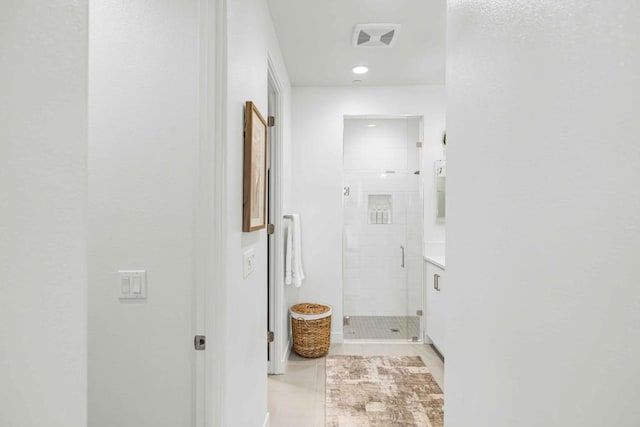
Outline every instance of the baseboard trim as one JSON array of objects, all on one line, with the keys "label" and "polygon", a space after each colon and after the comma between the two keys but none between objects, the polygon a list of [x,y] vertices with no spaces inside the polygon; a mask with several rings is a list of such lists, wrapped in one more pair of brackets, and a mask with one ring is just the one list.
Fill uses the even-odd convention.
[{"label": "baseboard trim", "polygon": [[335,344],[340,344],[344,342],[344,336],[342,332],[332,332],[331,335],[331,342]]},{"label": "baseboard trim", "polygon": [[434,343],[433,342],[427,334],[426,331],[423,335],[423,343],[426,344],[430,345]]},{"label": "baseboard trim", "polygon": [[288,340],[286,345],[285,350],[283,353],[283,358],[281,362],[282,362],[283,373],[286,373],[289,358],[291,353],[292,347],[292,341]]},{"label": "baseboard trim", "polygon": [[441,360],[443,363],[445,360],[444,356],[436,346],[432,343],[433,344],[429,344],[437,355]]},{"label": "baseboard trim", "polygon": [[269,427],[270,425],[270,414],[271,413],[267,412],[265,418],[265,420],[263,424],[263,427]]}]

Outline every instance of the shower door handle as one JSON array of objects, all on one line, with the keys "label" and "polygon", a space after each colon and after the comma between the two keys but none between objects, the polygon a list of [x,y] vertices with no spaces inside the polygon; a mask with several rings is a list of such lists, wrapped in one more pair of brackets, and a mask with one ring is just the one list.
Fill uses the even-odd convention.
[{"label": "shower door handle", "polygon": [[405,250],[404,246],[400,246],[402,258],[401,263],[401,268],[405,268]]}]

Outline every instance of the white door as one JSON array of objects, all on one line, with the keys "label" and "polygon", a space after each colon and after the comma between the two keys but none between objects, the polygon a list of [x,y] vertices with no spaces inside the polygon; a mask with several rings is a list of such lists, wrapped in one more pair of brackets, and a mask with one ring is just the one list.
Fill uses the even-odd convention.
[{"label": "white door", "polygon": [[344,338],[348,340],[374,340],[419,341],[421,337],[419,314],[422,310],[422,233],[423,223],[420,166],[420,153],[416,143],[419,138],[419,117],[392,117],[386,118],[361,116],[344,118],[343,163],[343,303],[345,319]]},{"label": "white door", "polygon": [[[196,80],[206,65],[201,59],[200,40],[202,19],[198,3],[175,0],[153,2],[96,0],[89,3],[89,50],[88,209],[88,426],[96,427],[200,427],[204,410],[198,399],[205,388],[203,370],[205,353],[216,350],[216,334],[211,333],[207,351],[196,351],[194,344],[195,335],[204,333],[204,285],[212,282],[213,247],[212,218],[217,213],[208,199],[213,197],[213,167],[210,156],[214,146],[206,137],[204,122],[214,116],[205,107],[216,104],[202,100],[210,86]],[[120,270],[145,271],[146,294],[142,295],[135,280],[127,282],[118,274]]]},{"label": "white door", "polygon": [[269,156],[268,187],[268,223],[274,226],[268,231],[268,297],[266,303],[268,308],[267,313],[267,333],[273,333],[273,340],[267,344],[268,354],[268,374],[281,374],[285,372],[287,361],[282,359],[286,352],[287,340],[287,308],[284,304],[284,231],[282,205],[282,172],[283,168],[282,149],[282,134],[284,117],[280,112],[280,100],[281,86],[271,62],[269,62],[268,73],[268,114],[270,123],[268,136]]}]

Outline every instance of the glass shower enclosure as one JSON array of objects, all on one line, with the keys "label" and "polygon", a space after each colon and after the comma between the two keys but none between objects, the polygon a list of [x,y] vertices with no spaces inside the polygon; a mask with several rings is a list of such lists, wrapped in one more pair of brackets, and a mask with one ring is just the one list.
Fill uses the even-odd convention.
[{"label": "glass shower enclosure", "polygon": [[344,340],[420,342],[422,338],[421,321],[423,299],[422,286],[423,207],[421,165],[421,117],[382,118],[368,117],[346,117],[344,122],[343,177],[343,278]]}]

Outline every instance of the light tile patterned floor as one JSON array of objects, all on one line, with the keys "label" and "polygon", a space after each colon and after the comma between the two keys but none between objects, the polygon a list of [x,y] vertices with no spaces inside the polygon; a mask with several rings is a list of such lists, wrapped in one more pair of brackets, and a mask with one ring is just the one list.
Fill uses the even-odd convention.
[{"label": "light tile patterned floor", "polygon": [[415,316],[350,316],[348,324],[344,324],[344,339],[354,339],[387,340],[408,340],[413,338],[418,339],[420,335],[419,317]]},{"label": "light tile patterned floor", "polygon": [[[269,376],[268,382],[270,422],[270,427],[324,427],[325,409],[325,358],[305,359],[293,353],[290,357],[286,375]],[[444,390],[444,364],[430,345],[399,343],[379,344],[359,344],[333,344],[328,354],[366,355],[379,355],[383,356],[404,355],[416,355],[420,356],[440,387]]]}]

